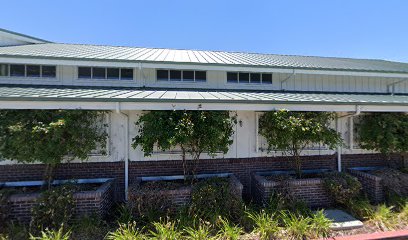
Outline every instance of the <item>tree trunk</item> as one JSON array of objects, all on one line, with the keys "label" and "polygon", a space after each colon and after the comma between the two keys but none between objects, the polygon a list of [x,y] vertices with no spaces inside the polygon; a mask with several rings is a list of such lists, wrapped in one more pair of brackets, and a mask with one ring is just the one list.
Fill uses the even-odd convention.
[{"label": "tree trunk", "polygon": [[302,176],[302,161],[300,155],[296,151],[294,158],[295,156],[295,167],[296,177],[300,179]]},{"label": "tree trunk", "polygon": [[182,152],[182,161],[183,173],[184,181],[186,184],[187,180],[188,172],[188,168],[186,158],[186,152],[183,146],[181,146]]},{"label": "tree trunk", "polygon": [[47,188],[49,191],[50,187],[51,189],[52,183],[54,179],[55,170],[57,165],[55,164],[46,164],[45,170],[43,178],[45,183],[44,184],[43,188]]}]

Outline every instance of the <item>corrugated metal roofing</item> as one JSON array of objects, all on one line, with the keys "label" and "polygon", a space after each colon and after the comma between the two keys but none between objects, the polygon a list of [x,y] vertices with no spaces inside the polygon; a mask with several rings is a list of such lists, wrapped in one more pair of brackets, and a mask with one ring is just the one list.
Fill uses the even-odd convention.
[{"label": "corrugated metal roofing", "polygon": [[361,94],[319,93],[294,93],[276,92],[228,91],[200,90],[153,90],[147,89],[105,88],[42,86],[6,86],[4,85],[0,87],[0,100],[5,101],[9,100],[18,101],[80,101],[84,102],[88,101],[97,102],[160,102],[209,103],[232,103],[255,104],[283,104],[287,103],[302,104],[350,104],[373,105],[408,105],[408,95]]},{"label": "corrugated metal roofing", "polygon": [[0,47],[0,57],[18,57],[41,58],[76,60],[117,61],[138,62],[178,63],[240,66],[261,67],[329,70],[358,71],[378,72],[401,73],[408,73],[408,63],[404,63],[381,60],[341,58],[326,57],[300,56],[250,53],[215,51],[185,50],[150,48],[107,46],[67,44],[53,43],[45,43],[43,44],[28,45],[5,47]]}]

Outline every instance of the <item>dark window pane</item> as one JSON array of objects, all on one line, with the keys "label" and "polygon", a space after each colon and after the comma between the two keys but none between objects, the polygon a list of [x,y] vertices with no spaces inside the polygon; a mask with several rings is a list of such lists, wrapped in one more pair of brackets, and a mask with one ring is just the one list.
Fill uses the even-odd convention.
[{"label": "dark window pane", "polygon": [[170,81],[181,81],[181,71],[177,70],[170,70]]},{"label": "dark window pane", "polygon": [[196,71],[195,74],[195,80],[198,82],[205,82],[207,79],[206,72],[204,71]]},{"label": "dark window pane", "polygon": [[119,68],[108,68],[107,71],[107,78],[110,79],[119,79]]},{"label": "dark window pane", "polygon": [[106,68],[104,68],[94,67],[93,69],[92,78],[97,79],[104,79],[106,78],[105,74],[106,72]]},{"label": "dark window pane", "polygon": [[227,72],[227,82],[230,83],[238,83],[238,73],[232,72]]},{"label": "dark window pane", "polygon": [[78,70],[78,78],[91,78],[91,67],[79,67]]},{"label": "dark window pane", "polygon": [[27,65],[26,67],[27,73],[27,77],[40,77],[40,65]]},{"label": "dark window pane", "polygon": [[10,65],[10,76],[24,77],[25,75],[25,65]]},{"label": "dark window pane", "polygon": [[122,68],[121,71],[121,79],[126,80],[133,80],[133,69],[131,68]]},{"label": "dark window pane", "polygon": [[8,76],[8,64],[0,64],[0,76]]},{"label": "dark window pane", "polygon": [[170,71],[166,70],[157,70],[157,80],[162,81],[168,81],[169,77],[168,72]]},{"label": "dark window pane", "polygon": [[194,71],[183,71],[183,81],[194,81]]},{"label": "dark window pane", "polygon": [[265,84],[272,84],[272,74],[262,74],[262,83]]},{"label": "dark window pane", "polygon": [[250,76],[250,82],[253,83],[261,83],[261,74],[259,73],[251,73]]},{"label": "dark window pane", "polygon": [[56,66],[42,66],[42,77],[44,77],[55,78],[56,76]]},{"label": "dark window pane", "polygon": [[249,83],[249,73],[239,73],[239,83]]}]

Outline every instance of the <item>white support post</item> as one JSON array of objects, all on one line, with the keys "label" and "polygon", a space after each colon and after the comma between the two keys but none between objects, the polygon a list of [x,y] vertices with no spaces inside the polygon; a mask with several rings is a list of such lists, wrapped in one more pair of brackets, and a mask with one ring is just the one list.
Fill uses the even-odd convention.
[{"label": "white support post", "polygon": [[[341,172],[342,170],[342,145],[340,144],[337,148],[337,162],[338,172]],[[342,127],[340,121],[340,119],[337,115],[336,120],[336,128],[337,132],[342,133]]]}]

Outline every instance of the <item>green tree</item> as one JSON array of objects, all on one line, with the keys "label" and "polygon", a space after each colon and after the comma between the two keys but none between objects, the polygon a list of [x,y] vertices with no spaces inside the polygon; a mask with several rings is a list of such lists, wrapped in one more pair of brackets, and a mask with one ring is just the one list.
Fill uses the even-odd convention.
[{"label": "green tree", "polygon": [[98,124],[105,113],[100,111],[72,110],[0,110],[0,157],[4,159],[9,159],[24,163],[29,163],[40,162],[46,165],[46,169],[44,174],[44,178],[47,182],[49,188],[53,179],[54,169],[64,160],[68,161],[77,158],[83,160],[88,159],[88,154],[99,146],[103,153],[105,148],[107,135],[104,124]]},{"label": "green tree", "polygon": [[[233,141],[231,138],[234,132],[233,127],[235,123],[235,117],[230,117],[229,111],[198,111],[151,111],[143,114],[135,124],[139,127],[139,134],[133,138],[133,149],[140,145],[146,156],[150,156],[153,152],[155,144],[159,150],[169,150],[177,146],[181,148],[182,161],[184,174],[185,177],[195,174],[196,167],[202,153],[205,152],[214,157],[219,152],[226,153]],[[186,158],[187,153],[192,156],[192,167],[189,169]]]},{"label": "green tree", "polygon": [[309,145],[318,143],[319,144],[327,145],[331,149],[336,148],[342,141],[340,134],[330,127],[331,122],[335,116],[333,113],[323,112],[293,112],[286,110],[280,110],[278,111],[266,112],[259,118],[259,133],[264,136],[268,144],[268,152],[279,150],[286,154],[290,155],[294,157],[295,172],[300,179],[301,173],[302,161],[300,155],[303,150]]},{"label": "green tree", "polygon": [[372,113],[370,114],[361,115],[358,122],[355,126],[358,134],[357,134],[360,145],[363,149],[378,151],[386,156],[389,161],[392,153],[404,153],[408,151],[408,115],[404,113]]}]

